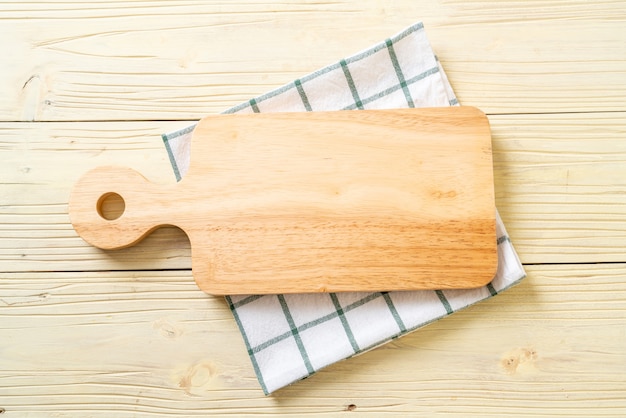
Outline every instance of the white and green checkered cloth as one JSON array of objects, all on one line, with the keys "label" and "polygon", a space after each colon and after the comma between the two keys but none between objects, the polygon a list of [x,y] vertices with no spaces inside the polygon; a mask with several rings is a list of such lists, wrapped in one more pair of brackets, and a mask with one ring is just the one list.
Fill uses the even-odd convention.
[{"label": "white and green checkered cloth", "polygon": [[[331,364],[371,349],[475,303],[493,296],[517,283],[526,275],[498,215],[497,219],[498,269],[495,278],[484,288],[465,290],[358,293],[227,296],[226,299],[241,332],[260,385],[266,394],[306,377]],[[229,109],[226,113],[278,112],[449,106],[459,104],[440,64],[431,49],[422,24],[418,23],[367,50],[312,73],[268,93]],[[175,174],[179,181],[189,168],[191,135],[194,126],[162,136]]]}]

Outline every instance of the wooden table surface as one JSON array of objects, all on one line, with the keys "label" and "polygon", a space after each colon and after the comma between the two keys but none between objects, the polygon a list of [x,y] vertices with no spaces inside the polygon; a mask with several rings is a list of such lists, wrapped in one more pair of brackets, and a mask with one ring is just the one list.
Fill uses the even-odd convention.
[{"label": "wooden table surface", "polygon": [[[373,416],[626,416],[626,3],[622,1],[543,1],[439,0],[298,2],[158,0],[80,2],[68,0],[0,2],[0,259],[0,411],[7,417],[115,417],[236,415],[341,415],[349,412]],[[488,114],[493,130],[497,206],[529,275],[520,286],[363,355],[330,367],[267,398],[261,391],[235,323],[223,299],[199,292],[191,277],[189,244],[180,230],[162,228],[137,247],[111,254],[90,247],[73,232],[67,213],[68,191],[85,170],[108,163],[132,166],[157,182],[175,182],[159,134],[182,127],[209,113],[216,113],[382,40],[421,20],[462,104],[477,106]]]}]

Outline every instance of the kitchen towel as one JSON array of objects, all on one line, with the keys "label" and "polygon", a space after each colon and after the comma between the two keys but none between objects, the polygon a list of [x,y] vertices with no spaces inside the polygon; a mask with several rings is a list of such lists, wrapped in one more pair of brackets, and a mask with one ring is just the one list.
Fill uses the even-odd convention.
[{"label": "kitchen towel", "polygon": [[[266,394],[311,375],[325,366],[364,352],[482,300],[492,297],[516,284],[525,277],[525,273],[498,214],[497,216],[498,269],[495,278],[487,285],[478,289],[398,292],[366,292],[272,295],[226,296],[228,305],[240,330],[259,383]],[[422,24],[418,23],[398,34],[364,51],[321,69],[272,91],[229,109],[225,113],[277,112],[455,106],[458,102],[443,70],[431,48]],[[184,176],[190,164],[190,143],[194,125],[162,136],[177,180]]]}]

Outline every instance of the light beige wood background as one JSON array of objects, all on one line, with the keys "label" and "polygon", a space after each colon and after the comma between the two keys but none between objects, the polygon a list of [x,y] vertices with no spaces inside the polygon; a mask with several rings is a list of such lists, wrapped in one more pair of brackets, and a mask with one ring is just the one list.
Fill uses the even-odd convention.
[{"label": "light beige wood background", "polygon": [[[117,1],[103,2],[14,1],[0,3],[0,269],[0,410],[6,417],[110,417],[243,415],[343,415],[347,412],[373,416],[626,416],[626,3],[619,1],[552,1],[444,0],[293,2],[232,1]],[[493,129],[497,204],[529,275],[518,287],[359,357],[335,365],[268,398],[262,395],[234,322],[223,300],[202,294],[191,280],[189,246],[180,230],[162,229],[138,246],[112,254],[89,247],[73,232],[66,211],[71,184],[88,168],[111,163],[133,166],[154,181],[175,182],[158,135],[254,96],[371,45],[421,20],[461,102],[487,111]]]}]

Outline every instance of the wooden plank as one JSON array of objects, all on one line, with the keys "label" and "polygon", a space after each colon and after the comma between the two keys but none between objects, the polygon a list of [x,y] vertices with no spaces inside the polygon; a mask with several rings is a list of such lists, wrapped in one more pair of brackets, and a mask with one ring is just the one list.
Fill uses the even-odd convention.
[{"label": "wooden plank", "polygon": [[138,416],[203,416],[229,413],[239,416],[261,413],[297,416],[312,412],[336,415],[347,410],[378,416],[385,413],[402,415],[501,416],[623,416],[626,411],[626,361],[624,323],[626,308],[626,264],[590,265],[529,266],[527,278],[517,287],[366,354],[332,366],[267,398],[262,393],[233,319],[223,299],[206,295],[196,288],[189,272],[17,273],[0,274],[0,394],[0,404],[7,417],[36,416]]},{"label": "wooden plank", "polygon": [[[76,235],[69,222],[67,204],[71,188],[80,175],[94,167],[111,164],[134,167],[153,182],[169,184],[175,181],[158,134],[185,126],[185,123],[120,122],[116,123],[0,123],[0,237],[0,271],[58,271],[190,268],[189,242],[180,230],[169,228],[158,230],[135,247],[114,252],[104,252],[88,245]],[[596,114],[491,116],[494,156],[496,203],[523,262],[534,263],[626,261],[626,207],[624,201],[626,170],[626,143],[623,139],[626,117],[625,113],[594,113]]]},{"label": "wooden plank", "polygon": [[496,195],[496,203],[516,247],[525,263],[609,262],[622,262],[626,261],[626,183],[626,137],[626,115],[622,113],[498,116],[491,118],[493,130]]},{"label": "wooden plank", "polygon": [[[441,108],[218,115],[207,116],[198,123],[192,136],[190,169],[180,183],[169,187],[149,182],[131,167],[101,166],[83,175],[72,189],[68,215],[76,232],[91,245],[110,250],[131,247],[160,226],[179,226],[190,239],[194,279],[205,292],[218,295],[473,288],[484,286],[493,279],[498,265],[491,133],[486,115],[476,108],[466,106]],[[101,204],[114,194],[125,207],[114,217],[104,215]]]},{"label": "wooden plank", "polygon": [[270,3],[247,0],[220,2],[143,1],[88,4],[77,0],[60,3],[41,1],[1,2],[0,19],[3,37],[11,41],[0,43],[0,55],[11,58],[0,65],[0,121],[58,120],[95,120],[198,119],[208,113],[216,113],[370,46],[422,19],[430,39],[462,103],[477,106],[490,113],[626,110],[626,61],[618,58],[626,55],[626,31],[622,22],[626,16],[626,3],[615,1],[521,2],[501,2],[497,0],[450,1],[443,4],[427,0],[406,0],[383,4],[375,1],[295,2]]}]

